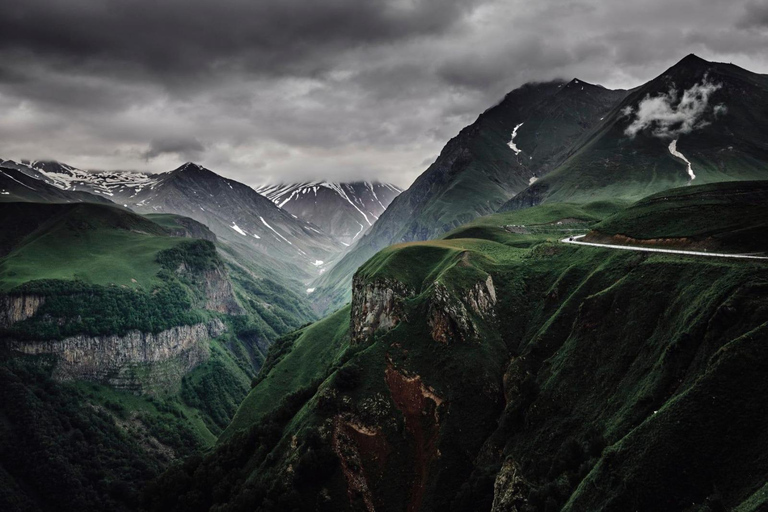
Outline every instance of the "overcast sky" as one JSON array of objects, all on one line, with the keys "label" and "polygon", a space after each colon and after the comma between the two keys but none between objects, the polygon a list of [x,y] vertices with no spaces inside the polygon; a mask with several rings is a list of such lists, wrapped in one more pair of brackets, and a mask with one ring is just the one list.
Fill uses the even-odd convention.
[{"label": "overcast sky", "polygon": [[657,75],[690,52],[709,60],[730,61],[757,72],[768,73],[768,0],[519,1],[447,0],[27,0],[5,2],[0,12],[0,158],[55,159],[83,168],[167,171],[190,159],[247,184],[315,179],[378,179],[406,186],[432,162],[446,141],[509,91],[528,81],[575,77],[610,87],[631,88]]}]

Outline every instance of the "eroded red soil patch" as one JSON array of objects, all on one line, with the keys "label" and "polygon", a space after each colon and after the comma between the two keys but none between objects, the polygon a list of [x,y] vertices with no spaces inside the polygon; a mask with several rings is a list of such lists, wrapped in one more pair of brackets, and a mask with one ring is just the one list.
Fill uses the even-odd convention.
[{"label": "eroded red soil patch", "polygon": [[415,477],[412,485],[407,511],[414,512],[420,510],[426,484],[428,480],[430,463],[439,455],[437,447],[437,438],[439,430],[439,406],[444,402],[432,389],[425,385],[419,375],[409,376],[397,370],[390,362],[385,373],[385,379],[396,406],[404,416],[406,429],[411,436],[414,444],[414,469]]}]

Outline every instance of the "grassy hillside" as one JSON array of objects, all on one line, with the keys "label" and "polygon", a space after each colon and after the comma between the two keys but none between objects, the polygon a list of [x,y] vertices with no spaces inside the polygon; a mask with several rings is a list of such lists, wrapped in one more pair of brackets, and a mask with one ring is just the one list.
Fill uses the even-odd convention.
[{"label": "grassy hillside", "polygon": [[718,184],[694,186],[676,189],[654,195],[640,201],[597,224],[588,238],[595,239],[610,237],[628,237],[640,242],[658,242],[662,238],[666,244],[691,245],[712,250],[728,249],[733,252],[764,252],[768,246],[768,181],[750,182],[729,182]]},{"label": "grassy hillside", "polygon": [[[151,510],[209,509],[386,510],[585,510],[755,510],[763,501],[768,464],[759,454],[768,446],[762,427],[768,419],[763,404],[768,381],[761,377],[768,363],[765,323],[768,311],[768,267],[760,263],[617,251],[557,243],[567,225],[588,226],[617,210],[618,203],[552,205],[480,219],[438,241],[404,244],[383,250],[359,269],[352,307],[287,337],[273,352],[222,443],[206,458],[172,468],[147,494]],[[385,317],[371,338],[360,338],[355,330]],[[656,220],[662,225],[669,213],[659,209]]]},{"label": "grassy hillside", "polygon": [[71,280],[75,279],[92,284],[125,286],[147,290],[160,283],[157,274],[161,267],[155,257],[159,251],[170,249],[184,240],[171,237],[166,229],[142,217],[116,207],[87,204],[62,204],[8,203],[0,206],[0,221],[5,227],[0,237],[5,254],[0,254],[0,293],[27,281],[47,279]]},{"label": "grassy hillside", "polygon": [[[0,220],[6,227],[0,235],[0,300],[37,296],[45,299],[32,316],[0,327],[0,377],[4,390],[0,397],[0,422],[4,440],[0,444],[0,478],[4,490],[0,495],[0,508],[7,510],[105,510],[135,510],[143,484],[174,461],[182,460],[211,446],[230,421],[246,395],[272,341],[315,318],[302,298],[251,267],[238,264],[207,238],[216,238],[201,224],[176,216],[144,217],[116,207],[91,204],[7,203],[0,205]],[[226,330],[207,343],[208,358],[173,385],[157,385],[151,371],[179,372],[174,360],[155,368],[131,367],[124,376],[144,383],[140,390],[120,390],[94,382],[62,382],[55,372],[58,362],[54,356],[24,356],[8,350],[7,341],[59,340],[71,336],[125,335],[133,330],[154,334],[178,326],[213,321],[221,321]],[[28,423],[44,415],[30,431]],[[55,485],[40,485],[53,479],[59,477]]]}]

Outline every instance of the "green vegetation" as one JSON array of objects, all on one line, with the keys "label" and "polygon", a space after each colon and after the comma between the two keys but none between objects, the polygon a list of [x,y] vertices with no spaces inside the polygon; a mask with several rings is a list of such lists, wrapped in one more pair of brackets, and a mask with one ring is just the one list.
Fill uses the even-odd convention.
[{"label": "green vegetation", "polygon": [[674,189],[648,197],[623,210],[594,226],[595,235],[622,235],[641,240],[668,238],[684,239],[676,243],[693,243],[711,249],[725,249],[735,252],[765,252],[768,246],[768,181],[731,182]]},{"label": "green vegetation", "polygon": [[113,287],[91,285],[78,281],[66,281],[50,280],[28,282],[12,290],[13,295],[38,295],[46,298],[37,315],[0,331],[4,336],[22,340],[32,340],[58,339],[77,334],[84,334],[93,336],[115,334],[122,335],[133,329],[155,333],[179,325],[187,325],[199,322],[204,318],[203,314],[191,309],[192,304],[186,288],[177,280],[170,281],[166,286],[155,288],[155,294]]},{"label": "green vegetation", "polygon": [[[459,511],[490,508],[499,471],[508,471],[509,493],[519,510],[758,510],[764,501],[768,462],[754,455],[768,448],[764,426],[768,418],[763,399],[766,393],[768,266],[761,263],[617,251],[559,244],[563,218],[585,228],[616,211],[617,204],[600,203],[593,205],[547,205],[525,212],[507,213],[477,220],[437,241],[392,246],[369,260],[357,273],[362,281],[398,280],[416,294],[393,297],[405,320],[365,342],[350,343],[350,307],[284,338],[274,345],[258,378],[219,445],[207,456],[169,470],[147,493],[150,510],[210,509],[229,510],[359,510],[371,503],[378,510],[429,509]],[[632,228],[631,218],[675,222],[662,207],[635,218],[631,212],[642,203],[614,215]],[[492,279],[496,302],[484,290],[489,275]],[[743,222],[764,218],[755,210]],[[508,226],[525,226],[529,232],[509,231]],[[673,194],[696,194],[693,187]],[[202,475],[222,475],[209,482]]]},{"label": "green vegetation", "polygon": [[[58,361],[52,356],[20,356],[0,346],[0,467],[0,507],[4,510],[135,510],[139,505],[142,486],[174,461],[185,460],[213,445],[244,399],[272,341],[315,318],[303,298],[277,283],[273,276],[254,265],[242,263],[219,251],[206,227],[179,216],[153,216],[149,219],[112,206],[85,204],[27,204],[9,203],[0,205],[0,218],[6,227],[0,235],[0,289],[4,298],[41,297],[45,300],[33,315],[0,330],[2,340],[55,340],[74,335],[123,335],[132,330],[157,333],[176,326],[221,320],[227,331],[210,341],[210,357],[170,387],[151,373],[175,375],[183,361],[170,360],[127,370],[149,396],[139,396],[92,382],[61,383],[50,377]],[[232,315],[206,309],[209,300],[220,300],[229,293]]]},{"label": "green vegetation", "polygon": [[226,439],[239,429],[252,425],[261,417],[267,414],[280,403],[280,399],[297,389],[305,387],[325,376],[329,368],[337,362],[349,347],[348,327],[349,323],[349,308],[345,308],[310,326],[278,340],[270,350],[268,360],[263,369],[257,386],[258,392],[251,392],[242,403],[222,439]]},{"label": "green vegetation", "polygon": [[114,207],[91,204],[58,204],[8,203],[0,205],[0,221],[5,227],[0,239],[5,250],[0,253],[0,292],[5,292],[27,281],[48,279],[77,280],[96,285],[113,285],[148,290],[162,283],[156,275],[161,267],[155,256],[160,251],[172,248],[184,240],[170,237],[163,228],[142,217]]},{"label": "green vegetation", "polygon": [[64,384],[53,381],[50,376],[53,361],[43,358],[16,358],[0,361],[0,480],[3,484],[0,494],[0,507],[4,510],[39,510],[126,511],[138,508],[143,486],[173,460],[196,452],[211,444],[213,438],[198,426],[199,421],[190,409],[174,400],[149,399],[90,383]]}]

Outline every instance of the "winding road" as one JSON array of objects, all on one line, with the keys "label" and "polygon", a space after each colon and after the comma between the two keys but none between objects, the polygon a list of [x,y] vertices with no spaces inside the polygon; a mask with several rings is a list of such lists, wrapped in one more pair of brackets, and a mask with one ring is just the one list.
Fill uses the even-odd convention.
[{"label": "winding road", "polygon": [[639,246],[632,246],[609,244],[604,244],[578,241],[578,239],[584,238],[587,235],[577,235],[575,236],[567,237],[561,240],[562,243],[598,247],[619,250],[627,250],[645,252],[676,254],[692,256],[717,257],[722,258],[747,259],[762,260],[768,260],[768,256],[757,256],[745,254],[736,254],[718,253],[694,251],[667,249],[652,248]]}]

